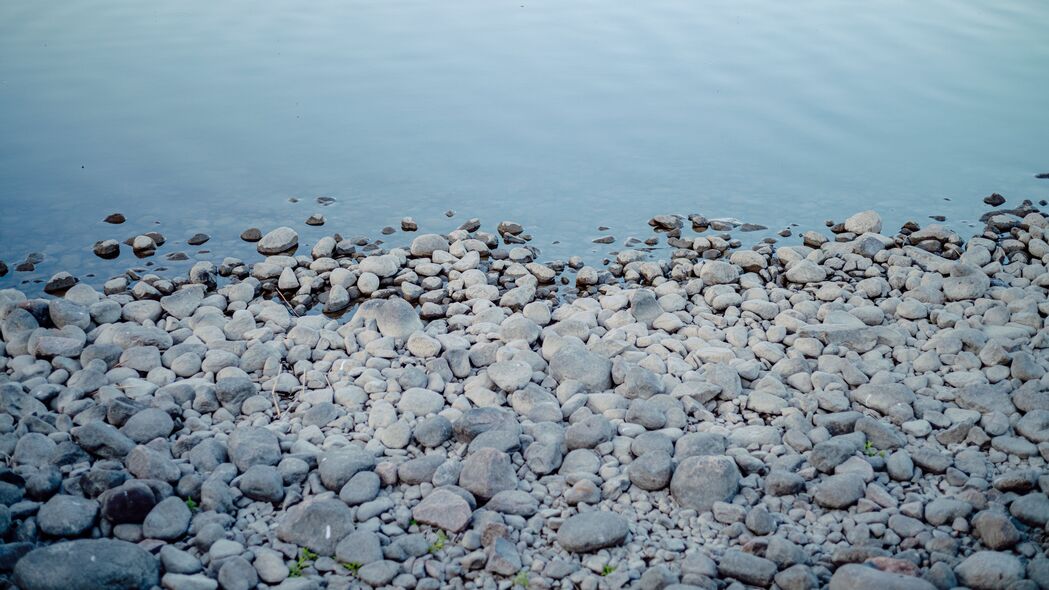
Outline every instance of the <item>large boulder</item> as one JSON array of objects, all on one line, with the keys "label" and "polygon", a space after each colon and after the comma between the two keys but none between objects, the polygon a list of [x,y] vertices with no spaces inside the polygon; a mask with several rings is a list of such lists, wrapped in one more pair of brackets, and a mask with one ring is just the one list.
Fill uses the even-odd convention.
[{"label": "large boulder", "polygon": [[29,553],[18,562],[15,568],[15,581],[22,590],[94,590],[104,588],[108,590],[144,590],[159,584],[159,566],[157,560],[145,550],[133,543],[109,539],[85,539],[54,544],[39,548]]}]

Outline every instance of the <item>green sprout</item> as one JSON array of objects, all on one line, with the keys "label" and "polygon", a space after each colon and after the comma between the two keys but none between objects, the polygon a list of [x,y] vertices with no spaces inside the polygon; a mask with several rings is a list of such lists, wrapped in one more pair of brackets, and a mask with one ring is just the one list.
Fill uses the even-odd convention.
[{"label": "green sprout", "polygon": [[198,510],[199,506],[194,499],[190,497],[185,499],[185,503],[188,508],[192,511]]},{"label": "green sprout", "polygon": [[429,550],[430,554],[434,554],[440,551],[444,548],[448,538],[443,530],[437,530],[437,539],[430,545]]},{"label": "green sprout", "polygon": [[522,570],[513,578],[512,582],[514,586],[519,586],[523,588],[527,588],[529,583],[529,575],[526,570]]},{"label": "green sprout", "polygon": [[301,548],[299,556],[296,562],[289,567],[289,577],[302,577],[302,570],[310,565],[318,556],[317,554],[306,548]]},{"label": "green sprout", "polygon": [[340,564],[346,569],[350,571],[352,575],[356,576],[358,572],[362,566],[362,564],[358,562],[344,562]]},{"label": "green sprout", "polygon": [[867,440],[863,448],[864,452],[867,456],[872,457],[876,455],[885,458],[885,450],[880,451],[876,450],[874,446],[870,440]]},{"label": "green sprout", "polygon": [[607,576],[611,574],[615,571],[616,568],[612,565],[606,564],[602,569],[601,576]]}]

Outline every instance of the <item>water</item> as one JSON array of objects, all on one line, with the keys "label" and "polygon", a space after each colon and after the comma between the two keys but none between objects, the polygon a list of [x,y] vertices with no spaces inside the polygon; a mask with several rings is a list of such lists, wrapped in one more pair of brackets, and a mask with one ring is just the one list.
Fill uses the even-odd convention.
[{"label": "water", "polygon": [[[307,243],[324,233],[372,234],[410,214],[426,231],[447,231],[472,216],[493,225],[508,218],[525,224],[546,259],[580,253],[596,258],[629,235],[649,236],[646,220],[657,213],[698,213],[768,225],[771,232],[792,223],[810,227],[870,206],[882,211],[887,229],[937,213],[965,228],[985,210],[980,198],[999,191],[1012,202],[1049,198],[1049,181],[1033,178],[1049,166],[1049,2],[782,2],[770,0],[618,2],[461,0],[456,2],[318,0],[312,3],[80,1],[9,0],[0,4],[0,258],[12,266],[34,250],[47,256],[34,272],[10,272],[0,286],[20,285],[65,269],[98,282],[130,266],[145,267],[127,251],[116,261],[102,261],[89,253],[93,241],[159,230],[169,239],[153,262],[171,268],[161,255],[180,250],[197,259],[258,256],[236,236],[247,226],[293,225]],[[198,230],[214,236],[201,253],[183,241]],[[129,218],[122,227],[103,224],[102,217],[118,210]],[[328,217],[323,229],[302,225],[316,211]],[[590,243],[608,232],[620,239],[611,247]],[[321,195],[338,199],[328,208],[315,204]]]}]

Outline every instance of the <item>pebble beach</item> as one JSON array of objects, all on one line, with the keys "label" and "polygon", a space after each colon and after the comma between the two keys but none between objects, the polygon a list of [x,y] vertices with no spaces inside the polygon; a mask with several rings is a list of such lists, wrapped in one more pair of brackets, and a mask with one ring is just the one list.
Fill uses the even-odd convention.
[{"label": "pebble beach", "polygon": [[[330,235],[306,245],[289,225],[245,231],[261,257],[197,262],[183,275],[129,272],[105,281],[81,281],[72,268],[51,278],[43,295],[0,289],[0,584],[25,590],[112,588],[186,590],[405,588],[722,590],[752,588],[1049,590],[1049,217],[1028,201],[1015,208],[990,196],[982,227],[967,236],[938,223],[887,228],[873,209],[783,239],[746,244],[730,235],[735,226],[688,214],[652,218],[654,250],[642,242],[621,247],[603,264],[544,260],[521,225],[506,220],[490,228],[473,219],[447,234],[422,233],[410,218],[381,242]],[[147,257],[162,249],[164,237],[141,235],[124,245],[106,238],[93,247],[100,258],[129,247]]]}]

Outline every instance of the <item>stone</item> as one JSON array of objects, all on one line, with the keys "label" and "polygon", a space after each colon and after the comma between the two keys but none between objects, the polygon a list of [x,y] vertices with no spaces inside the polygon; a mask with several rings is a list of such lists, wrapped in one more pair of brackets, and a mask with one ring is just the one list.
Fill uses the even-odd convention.
[{"label": "stone", "polygon": [[159,565],[157,560],[145,550],[134,544],[123,541],[108,539],[86,539],[58,543],[33,550],[20,560],[15,567],[14,575],[17,585],[24,590],[91,590],[102,588],[117,590],[146,590],[159,584]]},{"label": "stone", "polygon": [[352,476],[341,489],[338,497],[349,506],[356,506],[374,500],[378,495],[381,483],[378,475],[371,471],[360,471]]},{"label": "stone", "polygon": [[449,247],[449,243],[447,239],[437,234],[421,234],[413,239],[410,246],[410,251],[413,256],[420,257],[431,257],[435,251],[448,251]]},{"label": "stone", "polygon": [[721,575],[739,580],[748,584],[760,586],[769,586],[778,570],[775,563],[767,559],[733,549],[724,553],[718,563],[718,571]]},{"label": "stone", "polygon": [[149,486],[141,482],[134,480],[122,484],[105,492],[99,497],[102,517],[114,524],[141,524],[146,517],[156,504],[155,494]]},{"label": "stone", "polygon": [[445,407],[445,400],[443,396],[433,391],[417,387],[413,387],[402,393],[401,398],[397,404],[397,408],[402,412],[409,412],[418,417],[426,416],[440,412]]},{"label": "stone", "polygon": [[693,456],[685,459],[675,469],[670,485],[671,493],[674,498],[681,506],[699,511],[710,511],[715,502],[731,500],[737,494],[741,477],[739,470],[734,461],[726,456]]},{"label": "stone", "polygon": [[865,233],[880,233],[882,229],[882,221],[879,214],[875,211],[871,210],[867,210],[855,214],[846,219],[844,223],[844,227],[846,231],[857,235],[861,235]]},{"label": "stone", "polygon": [[85,532],[95,524],[99,510],[99,503],[93,500],[71,495],[56,495],[41,506],[37,514],[37,524],[42,532],[54,536],[68,537],[77,536]]},{"label": "stone", "polygon": [[445,489],[438,488],[429,494],[418,504],[412,510],[412,515],[415,520],[421,523],[437,527],[453,533],[458,533],[465,529],[472,517],[472,510],[469,504],[460,495]]},{"label": "stone", "polygon": [[865,482],[860,475],[852,473],[829,476],[818,484],[814,497],[815,501],[820,505],[827,508],[836,509],[846,508],[854,504],[865,494]]},{"label": "stone", "polygon": [[975,590],[994,590],[1009,587],[1024,578],[1025,568],[1018,558],[1008,553],[992,551],[978,551],[969,556],[955,567],[954,571],[961,583]]},{"label": "stone", "polygon": [[631,483],[644,490],[653,491],[664,489],[670,482],[673,470],[672,459],[669,453],[659,450],[654,450],[646,453],[639,457],[629,465],[627,470]]},{"label": "stone", "polygon": [[149,513],[144,519],[142,529],[144,537],[150,538],[171,541],[181,538],[189,528],[192,514],[185,501],[175,495],[160,501]]},{"label": "stone", "polygon": [[563,522],[557,532],[557,542],[565,550],[574,553],[590,553],[603,549],[622,545],[629,533],[629,527],[627,521],[621,516],[612,512],[595,510],[576,514],[570,517]]},{"label": "stone", "polygon": [[490,448],[483,448],[469,455],[463,462],[459,478],[459,486],[469,491],[478,497],[486,500],[491,498],[501,491],[515,489],[517,484],[517,477],[509,457],[506,453]]},{"label": "stone", "polygon": [[254,567],[245,559],[238,555],[229,558],[223,561],[218,573],[218,582],[224,590],[251,590],[257,586],[259,579],[258,575]]},{"label": "stone", "polygon": [[227,442],[228,451],[231,462],[242,472],[254,465],[275,465],[281,460],[281,450],[276,434],[266,428],[249,426],[235,429],[230,435]]},{"label": "stone", "polygon": [[522,361],[504,361],[494,363],[487,368],[488,375],[497,386],[502,390],[509,393],[514,392],[523,388],[529,383],[532,376],[532,370],[530,365]]},{"label": "stone", "polygon": [[341,501],[332,499],[312,499],[293,506],[284,515],[277,528],[277,537],[282,541],[305,547],[321,555],[328,556],[334,554],[336,546],[346,535],[354,532],[353,515],[350,509]]},{"label": "stone", "polygon": [[800,284],[806,284],[820,282],[825,280],[827,276],[826,272],[823,268],[812,261],[807,259],[803,259],[796,262],[789,267],[785,274],[788,281]]},{"label": "stone", "polygon": [[298,234],[291,227],[283,226],[275,229],[262,236],[257,245],[258,252],[265,255],[271,255],[283,253],[298,247]]},{"label": "stone", "polygon": [[984,545],[993,550],[1007,549],[1014,546],[1022,540],[1021,534],[1008,515],[997,511],[987,510],[976,515],[972,520],[974,530]]},{"label": "stone", "polygon": [[108,459],[118,458],[123,460],[131,451],[135,445],[134,441],[110,425],[103,422],[95,421],[72,429],[71,433],[75,441],[85,450],[100,457]]},{"label": "stone", "polygon": [[121,431],[136,443],[144,444],[156,438],[166,438],[174,428],[174,422],[168,413],[156,408],[147,408],[135,414],[128,419],[121,428]]},{"label": "stone", "polygon": [[853,401],[875,410],[901,424],[914,418],[914,411],[912,405],[916,399],[914,392],[903,383],[892,383],[888,384],[868,384],[862,385],[851,392],[850,396]]},{"label": "stone", "polygon": [[1049,497],[1043,493],[1031,492],[1013,501],[1010,507],[1010,513],[1020,521],[1030,526],[1042,527],[1043,529],[1049,522]]},{"label": "stone", "polygon": [[549,374],[560,383],[570,380],[580,382],[588,391],[599,392],[611,388],[611,361],[599,354],[588,350],[582,343],[570,342],[565,344],[553,354],[549,361]]},{"label": "stone", "polygon": [[936,586],[925,580],[912,576],[889,572],[858,564],[846,564],[839,567],[831,578],[829,585],[829,590],[936,590]]},{"label": "stone", "polygon": [[64,271],[54,274],[45,284],[44,289],[45,293],[54,294],[60,293],[70,288],[76,284],[79,281],[69,273]]},{"label": "stone", "polygon": [[275,466],[256,464],[248,468],[239,479],[239,488],[245,496],[254,500],[277,503],[283,500],[285,495],[282,477]]}]

